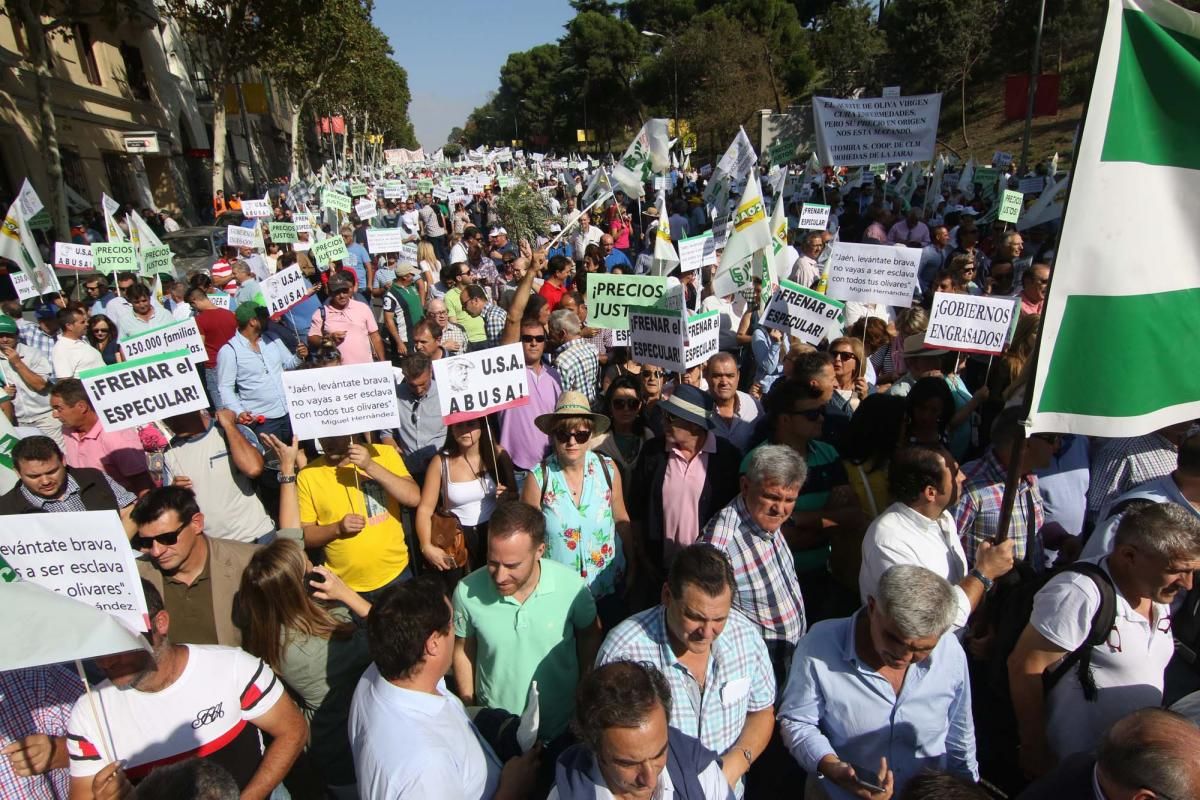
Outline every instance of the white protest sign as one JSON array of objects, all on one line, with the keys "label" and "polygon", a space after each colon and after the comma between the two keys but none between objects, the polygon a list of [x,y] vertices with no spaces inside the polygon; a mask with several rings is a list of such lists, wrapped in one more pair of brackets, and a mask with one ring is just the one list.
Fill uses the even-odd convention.
[{"label": "white protest sign", "polygon": [[1040,194],[1045,186],[1046,178],[1041,176],[1022,178],[1019,180],[1018,189],[1023,195],[1028,194]]},{"label": "white protest sign", "polygon": [[54,267],[60,269],[83,271],[90,271],[94,270],[92,250],[91,245],[82,245],[70,243],[56,242],[55,247]]},{"label": "white protest sign", "polygon": [[120,344],[122,352],[127,360],[174,352],[185,347],[190,351],[192,363],[201,363],[207,360],[204,343],[194,318],[189,318],[135,335],[122,338]]},{"label": "white protest sign", "polygon": [[803,203],[797,226],[799,230],[823,230],[827,228],[830,211],[830,206],[821,204]]},{"label": "white protest sign", "polygon": [[720,313],[717,309],[695,315],[688,318],[684,344],[683,361],[686,369],[705,362],[719,351]]},{"label": "white protest sign", "polygon": [[354,203],[354,211],[360,220],[367,220],[377,216],[377,208],[375,202],[369,199],[364,199]]},{"label": "white protest sign", "polygon": [[321,196],[322,208],[331,210],[340,211],[344,213],[350,213],[353,203],[352,198],[348,195],[328,189],[324,189]]},{"label": "white protest sign", "polygon": [[[77,512],[23,515],[14,533],[0,544],[0,557],[23,579],[111,614],[133,632],[148,631],[148,611],[135,558],[120,518],[116,511],[85,511]],[[19,609],[11,609],[9,613],[19,613]]]},{"label": "white protest sign", "polygon": [[995,151],[991,161],[991,166],[997,168],[1007,168],[1012,164],[1013,158],[1012,154],[1002,151]]},{"label": "white protest sign", "polygon": [[761,322],[762,327],[780,330],[788,335],[796,337],[806,344],[817,345],[828,336],[844,309],[844,304],[783,278],[768,304]]},{"label": "white protest sign", "polygon": [[1015,223],[1019,219],[1023,206],[1023,195],[1021,192],[1005,189],[1001,198],[997,219],[1003,222]]},{"label": "white protest sign", "polygon": [[367,250],[374,255],[385,253],[399,253],[404,245],[403,239],[408,235],[404,230],[396,228],[368,228],[367,233]]},{"label": "white protest sign", "polygon": [[266,302],[268,313],[271,318],[276,318],[293,306],[305,299],[308,293],[302,271],[298,265],[294,264],[269,277],[260,284],[263,296]]},{"label": "white protest sign", "polygon": [[348,250],[341,236],[330,236],[314,244],[310,250],[318,265],[323,266],[332,262],[348,259]]},{"label": "white protest sign", "polygon": [[521,344],[512,344],[440,359],[433,362],[433,377],[437,384],[440,409],[444,424],[448,425],[488,415],[497,411],[524,405],[529,402],[527,376]]},{"label": "white protest sign", "polygon": [[250,219],[268,218],[272,216],[273,212],[270,203],[267,199],[245,199],[241,201],[242,213],[245,218]]},{"label": "white protest sign", "polygon": [[868,165],[883,162],[932,161],[934,156],[941,99],[941,93],[900,97],[844,99],[813,97],[814,126],[820,163],[847,166]]},{"label": "white protest sign", "polygon": [[728,214],[714,217],[711,230],[714,237],[714,245],[715,249],[723,249],[726,243],[730,219]]},{"label": "white protest sign", "polygon": [[406,185],[400,181],[390,180],[385,183],[383,190],[383,195],[385,199],[406,199],[408,193]]},{"label": "white protest sign", "polygon": [[136,427],[172,416],[207,408],[208,400],[188,349],[181,349],[170,353],[154,355],[82,372],[79,376],[105,431],[112,432]]},{"label": "white protest sign", "polygon": [[300,439],[347,435],[399,427],[399,417],[393,368],[388,361],[283,372],[282,377],[286,403],[295,435]]},{"label": "white protest sign", "polygon": [[678,241],[678,251],[681,272],[691,272],[708,265],[717,264],[716,253],[716,243],[711,229],[697,236],[683,238]]},{"label": "white protest sign", "polygon": [[912,304],[913,293],[922,251],[917,248],[839,242],[833,244],[829,262],[830,275],[827,296],[838,299],[869,304],[876,303],[907,308]]},{"label": "white protest sign", "polygon": [[942,347],[953,350],[981,354],[1000,354],[1004,348],[1018,305],[1009,297],[998,298],[937,292],[934,297],[925,338],[925,347]]},{"label": "white protest sign", "polygon": [[630,346],[633,359],[639,363],[659,366],[668,371],[680,372],[686,369],[683,359],[684,341],[687,329],[684,318],[680,312],[646,308],[630,310],[629,315]]},{"label": "white protest sign", "polygon": [[229,310],[231,305],[231,296],[222,292],[212,293],[207,295],[208,300],[216,307],[226,310]]},{"label": "white protest sign", "polygon": [[889,97],[899,97],[901,92],[901,86],[884,86],[882,92],[882,97],[888,98]]},{"label": "white protest sign", "polygon": [[10,279],[20,301],[24,301],[40,297],[40,293],[38,288],[30,277],[20,270],[15,270],[9,274]]},{"label": "white protest sign", "polygon": [[231,247],[255,247],[257,243],[254,229],[241,227],[236,225],[227,225],[227,231],[226,244]]}]

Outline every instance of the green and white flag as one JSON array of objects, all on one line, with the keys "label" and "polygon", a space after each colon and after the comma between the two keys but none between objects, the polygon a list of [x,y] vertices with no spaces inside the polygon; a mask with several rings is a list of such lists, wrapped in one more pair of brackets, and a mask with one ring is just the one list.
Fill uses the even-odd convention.
[{"label": "green and white flag", "polygon": [[611,177],[629,197],[644,197],[644,185],[655,173],[664,173],[670,164],[670,144],[668,137],[666,119],[655,118],[647,121],[634,139],[621,159],[613,168]]},{"label": "green and white flag", "polygon": [[[1200,246],[1200,148],[1195,137],[1200,129],[1200,16],[1165,0],[1110,0],[1085,124],[1071,178],[1072,188],[1048,299],[1031,402],[1032,430],[1112,437],[1133,437],[1200,416]],[[1159,257],[1143,268],[1131,267],[1129,253],[1115,246],[1114,231],[1137,231],[1140,240],[1154,242]]]}]

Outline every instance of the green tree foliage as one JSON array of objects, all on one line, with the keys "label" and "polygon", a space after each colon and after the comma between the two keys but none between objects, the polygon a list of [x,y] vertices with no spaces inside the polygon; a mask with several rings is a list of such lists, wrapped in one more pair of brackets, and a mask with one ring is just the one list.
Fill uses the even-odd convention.
[{"label": "green tree foliage", "polygon": [[647,30],[665,35],[678,31],[698,15],[697,0],[628,0],[621,12],[623,17],[638,31]]},{"label": "green tree foliage", "polygon": [[579,88],[570,95],[584,101],[579,90],[586,86],[588,127],[596,129],[600,140],[610,141],[644,116],[633,90],[633,83],[649,56],[645,38],[628,21],[594,11],[582,11],[566,25],[566,34],[559,43],[563,68],[579,79],[571,84]]},{"label": "green tree foliage", "polygon": [[874,9],[863,0],[849,0],[845,3],[832,5],[817,19],[817,27],[812,39],[814,57],[822,70],[819,86],[832,92],[834,96],[848,96],[858,87],[873,87],[876,83],[876,64],[887,49],[887,42],[882,31],[874,24]]}]

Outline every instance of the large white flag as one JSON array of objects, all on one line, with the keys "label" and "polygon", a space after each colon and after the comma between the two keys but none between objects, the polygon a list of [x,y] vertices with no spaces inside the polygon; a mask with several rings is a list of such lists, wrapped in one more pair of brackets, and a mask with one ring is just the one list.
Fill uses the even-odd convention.
[{"label": "large white flag", "polygon": [[667,211],[665,197],[660,193],[657,203],[658,215],[655,244],[651,274],[658,276],[667,276],[679,263],[679,258],[671,237],[669,217]]},{"label": "large white flag", "polygon": [[124,233],[116,221],[115,215],[120,209],[120,205],[105,193],[102,192],[101,203],[106,225],[106,236],[108,242],[120,242],[125,241],[125,237]]},{"label": "large white flag", "polygon": [[1015,226],[1018,231],[1023,231],[1035,226],[1061,218],[1066,197],[1070,186],[1071,178],[1069,174],[1061,182],[1056,184],[1050,181],[1034,203],[1022,212]]},{"label": "large white flag", "polygon": [[6,213],[0,232],[0,255],[16,263],[40,294],[61,290],[56,275],[44,263],[28,223],[29,219],[42,210],[43,205],[26,178],[16,199]]},{"label": "large white flag", "polygon": [[722,157],[710,177],[704,193],[704,199],[707,204],[715,207],[723,213],[728,202],[729,193],[733,184],[744,180],[757,160],[757,155],[744,129],[739,127],[739,132]]},{"label": "large white flag", "polygon": [[621,159],[613,168],[612,177],[629,197],[644,197],[644,184],[649,181],[654,174],[665,172],[670,164],[670,146],[667,129],[667,120],[656,118],[647,121],[634,139]]},{"label": "large white flag", "polygon": [[714,293],[722,297],[738,292],[752,285],[753,271],[751,263],[756,253],[771,247],[772,234],[765,211],[758,179],[753,170],[746,182],[746,186],[741,199],[729,222],[728,237],[713,283]]}]

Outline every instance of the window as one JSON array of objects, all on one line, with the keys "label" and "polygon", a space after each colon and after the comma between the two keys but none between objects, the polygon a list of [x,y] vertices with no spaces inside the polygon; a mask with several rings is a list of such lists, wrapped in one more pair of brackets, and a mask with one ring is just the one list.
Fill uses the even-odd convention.
[{"label": "window", "polygon": [[102,85],[100,73],[94,50],[94,46],[88,25],[83,23],[78,23],[72,27],[72,34],[76,47],[79,63],[86,76],[89,83],[96,86]]},{"label": "window", "polygon": [[76,149],[60,145],[60,161],[65,183],[82,197],[88,197],[87,185],[81,158]]},{"label": "window", "polygon": [[131,160],[126,154],[113,152],[102,152],[102,159],[105,170],[110,196],[120,203],[128,202],[136,204],[140,195],[133,179],[134,171],[134,166]]},{"label": "window", "polygon": [[140,48],[134,45],[122,42],[117,48],[124,62],[126,81],[130,91],[134,98],[145,101],[151,101],[151,94],[141,53]]}]

